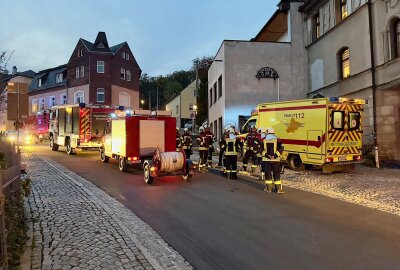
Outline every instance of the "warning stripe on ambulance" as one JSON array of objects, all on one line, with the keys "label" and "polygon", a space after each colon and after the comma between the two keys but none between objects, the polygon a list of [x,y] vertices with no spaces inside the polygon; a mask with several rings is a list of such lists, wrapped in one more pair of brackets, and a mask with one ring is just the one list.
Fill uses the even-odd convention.
[{"label": "warning stripe on ambulance", "polygon": [[86,108],[81,108],[80,115],[81,113],[80,122],[80,136],[82,139],[87,137],[87,135],[90,135],[90,109]]},{"label": "warning stripe on ambulance", "polygon": [[[348,130],[348,117],[345,117],[343,125],[344,125],[344,130],[329,130],[329,142],[344,142],[348,141],[352,142],[361,140],[361,134],[356,130]],[[347,146],[345,147],[331,147],[327,150],[333,154],[331,155],[355,154],[361,153],[357,146]],[[359,112],[361,109],[361,105],[355,104],[356,105],[344,104],[332,104],[333,110],[336,111],[342,111],[346,113],[347,116],[349,112]],[[332,125],[332,121],[333,117],[332,116],[333,112],[331,110],[329,117],[329,127],[333,126]],[[360,127],[362,124],[360,118]]]}]

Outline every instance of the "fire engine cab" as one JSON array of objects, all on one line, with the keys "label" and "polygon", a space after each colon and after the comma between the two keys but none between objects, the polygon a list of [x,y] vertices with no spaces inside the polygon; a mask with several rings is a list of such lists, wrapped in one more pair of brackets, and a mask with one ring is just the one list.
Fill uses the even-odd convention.
[{"label": "fire engine cab", "polygon": [[[110,114],[116,111],[116,108],[105,106],[87,106],[83,103],[78,104],[54,106],[50,108],[49,135],[50,147],[53,151],[57,151],[60,146],[65,146],[68,154],[70,155],[74,153],[74,149],[99,149],[102,144],[101,141],[103,133],[105,122],[110,119]],[[123,107],[117,108],[123,110]]]},{"label": "fire engine cab", "polygon": [[192,162],[186,159],[185,152],[176,152],[176,119],[171,116],[171,112],[165,111],[159,111],[137,110],[135,111],[127,111],[121,114],[113,114],[111,120],[106,123],[104,130],[103,144],[100,149],[100,158],[103,163],[108,163],[110,158],[118,160],[119,170],[125,172],[129,166],[137,165],[143,168],[146,183],[151,184],[154,178],[163,175],[182,175],[185,181],[194,173]]}]

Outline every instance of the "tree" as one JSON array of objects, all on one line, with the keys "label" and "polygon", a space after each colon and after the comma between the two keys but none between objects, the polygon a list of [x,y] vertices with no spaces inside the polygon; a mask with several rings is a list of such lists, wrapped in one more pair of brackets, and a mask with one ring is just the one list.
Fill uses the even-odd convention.
[{"label": "tree", "polygon": [[199,82],[197,97],[197,107],[196,124],[200,126],[208,117],[208,93],[207,95],[208,89],[208,70],[212,63],[214,58],[209,56],[205,56],[201,58],[196,58],[192,60],[193,65],[192,70],[196,71],[198,75]]}]

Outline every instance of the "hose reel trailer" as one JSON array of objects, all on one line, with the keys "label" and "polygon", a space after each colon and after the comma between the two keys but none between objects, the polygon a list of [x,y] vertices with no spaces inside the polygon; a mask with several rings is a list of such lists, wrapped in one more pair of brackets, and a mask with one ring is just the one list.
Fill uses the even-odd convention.
[{"label": "hose reel trailer", "polygon": [[143,165],[144,175],[144,179],[148,184],[152,184],[155,177],[168,176],[175,176],[180,175],[187,182],[194,173],[195,168],[191,160],[187,159],[186,155],[184,151],[170,152],[160,152],[158,148],[154,153],[153,158],[149,160],[144,161]]}]

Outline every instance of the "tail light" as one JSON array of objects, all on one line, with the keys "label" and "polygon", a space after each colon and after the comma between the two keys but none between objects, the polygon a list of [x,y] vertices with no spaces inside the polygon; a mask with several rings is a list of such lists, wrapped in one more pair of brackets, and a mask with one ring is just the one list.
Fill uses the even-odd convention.
[{"label": "tail light", "polygon": [[140,159],[137,157],[128,157],[128,161],[137,161]]},{"label": "tail light", "polygon": [[151,166],[153,167],[150,168],[151,173],[152,172],[156,171],[156,167]]},{"label": "tail light", "polygon": [[361,156],[359,155],[355,155],[357,156],[353,156],[353,160],[357,161],[361,160]]},{"label": "tail light", "polygon": [[330,163],[333,162],[333,157],[326,157],[325,160],[326,163]]}]

